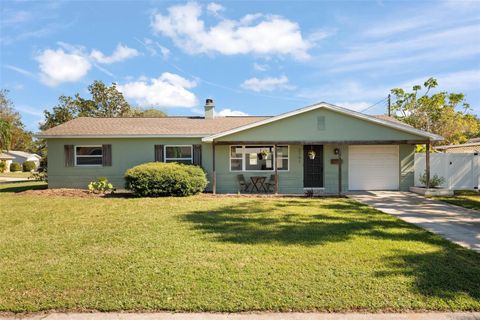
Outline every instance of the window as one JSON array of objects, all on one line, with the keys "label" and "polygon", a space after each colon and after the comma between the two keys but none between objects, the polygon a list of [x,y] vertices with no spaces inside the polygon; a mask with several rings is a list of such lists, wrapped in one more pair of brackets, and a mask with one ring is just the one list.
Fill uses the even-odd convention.
[{"label": "window", "polygon": [[98,145],[99,146],[75,146],[75,166],[102,166],[103,154],[102,146]]},{"label": "window", "polygon": [[[274,146],[262,146],[230,146],[230,171],[275,171],[274,153],[275,154]],[[289,157],[288,146],[277,146],[277,155],[276,166],[279,171],[289,171]]]},{"label": "window", "polygon": [[166,145],[168,146],[165,146],[165,162],[175,162],[187,164],[192,164],[193,162],[193,149],[191,145],[171,146]]},{"label": "window", "polygon": [[231,171],[242,171],[243,169],[243,147],[241,146],[232,146],[230,149],[230,167]]}]

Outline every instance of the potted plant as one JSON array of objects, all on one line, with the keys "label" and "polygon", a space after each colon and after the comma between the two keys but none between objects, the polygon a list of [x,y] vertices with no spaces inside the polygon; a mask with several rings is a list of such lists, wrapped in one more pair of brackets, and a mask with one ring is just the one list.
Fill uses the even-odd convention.
[{"label": "potted plant", "polygon": [[268,156],[269,152],[265,149],[264,149],[258,154],[258,158],[261,160],[266,159]]},{"label": "potted plant", "polygon": [[316,155],[316,152],[314,150],[310,150],[309,152],[308,150],[308,156],[310,160],[314,160]]}]

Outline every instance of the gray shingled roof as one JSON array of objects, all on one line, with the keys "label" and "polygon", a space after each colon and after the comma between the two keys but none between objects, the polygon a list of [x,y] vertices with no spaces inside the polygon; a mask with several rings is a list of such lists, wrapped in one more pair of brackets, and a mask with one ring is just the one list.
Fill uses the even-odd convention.
[{"label": "gray shingled roof", "polygon": [[179,136],[205,136],[217,133],[269,118],[265,116],[244,116],[242,117],[219,117],[212,119],[206,119],[202,117],[176,117],[154,118],[101,118],[81,117],[70,121],[42,132],[39,136],[44,137],[80,136],[84,137],[95,136]]}]

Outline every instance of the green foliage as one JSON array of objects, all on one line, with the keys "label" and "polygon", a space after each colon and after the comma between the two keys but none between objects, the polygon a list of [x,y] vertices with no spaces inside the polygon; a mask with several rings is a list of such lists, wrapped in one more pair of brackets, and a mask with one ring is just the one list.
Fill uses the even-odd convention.
[{"label": "green foliage", "polygon": [[140,165],[130,169],[125,173],[126,184],[126,188],[132,191],[135,195],[152,197],[163,196],[188,196],[200,193],[206,188],[208,182],[205,173],[200,167],[189,165],[174,163],[167,163],[153,162]]},{"label": "green foliage", "polygon": [[23,171],[26,172],[31,172],[31,171],[36,169],[36,167],[35,162],[31,161],[25,161],[25,163],[24,161],[22,165],[23,167]]},{"label": "green foliage", "polygon": [[470,113],[472,110],[462,93],[449,93],[444,91],[430,94],[438,85],[437,79],[429,78],[423,85],[425,92],[421,95],[422,86],[418,85],[413,86],[412,91],[408,92],[400,88],[395,88],[390,91],[394,97],[394,102],[392,106],[392,110],[398,119],[418,129],[424,130],[438,134],[445,138],[445,143],[449,144],[464,143],[470,138],[474,137],[480,134],[480,119],[475,115]]},{"label": "green foliage", "polygon": [[8,97],[8,90],[0,90],[0,150],[29,150],[32,142],[32,133],[26,130],[19,113],[15,110],[13,102]]},{"label": "green foliage", "polygon": [[48,182],[48,174],[46,170],[39,172],[32,172],[29,178],[36,181],[44,182]]},{"label": "green foliage", "polygon": [[52,111],[45,110],[44,115],[45,119],[43,124],[39,127],[42,131],[79,117],[117,117],[128,116],[132,113],[132,108],[125,99],[123,95],[117,88],[114,82],[111,86],[107,86],[101,81],[94,81],[88,88],[91,98],[89,99],[82,98],[78,92],[74,97],[68,96],[60,96],[57,106],[53,107]]},{"label": "green foliage", "polygon": [[22,170],[22,166],[18,163],[16,163],[12,162],[10,165],[10,171],[13,172],[21,171]]},{"label": "green foliage", "polygon": [[115,189],[111,183],[110,183],[106,177],[100,177],[96,180],[98,181],[93,181],[88,184],[88,188],[89,192],[94,193],[103,193],[101,194],[108,193],[112,193],[116,190]]},{"label": "green foliage", "polygon": [[12,134],[11,125],[8,121],[1,119],[0,120],[0,151],[5,150],[10,150],[10,146]]},{"label": "green foliage", "polygon": [[[436,174],[430,177],[430,179],[429,188],[435,188],[439,186],[445,182],[445,178],[444,177],[440,177]],[[427,185],[427,179],[426,172],[424,172],[419,178],[420,183],[425,186]]]},{"label": "green foliage", "polygon": [[160,110],[153,108],[144,109],[138,108],[132,108],[131,112],[127,115],[131,117],[157,118],[166,117],[167,115],[166,113]]},{"label": "green foliage", "polygon": [[5,161],[1,160],[0,161],[0,173],[1,173],[5,172],[7,165]]}]

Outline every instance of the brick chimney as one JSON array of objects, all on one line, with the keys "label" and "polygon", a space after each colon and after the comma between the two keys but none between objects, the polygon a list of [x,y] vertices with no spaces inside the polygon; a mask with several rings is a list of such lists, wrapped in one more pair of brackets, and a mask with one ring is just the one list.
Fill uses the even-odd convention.
[{"label": "brick chimney", "polygon": [[209,99],[211,98],[207,99],[206,98],[205,108],[205,119],[212,119],[215,117],[214,112],[215,107],[213,99]]}]

